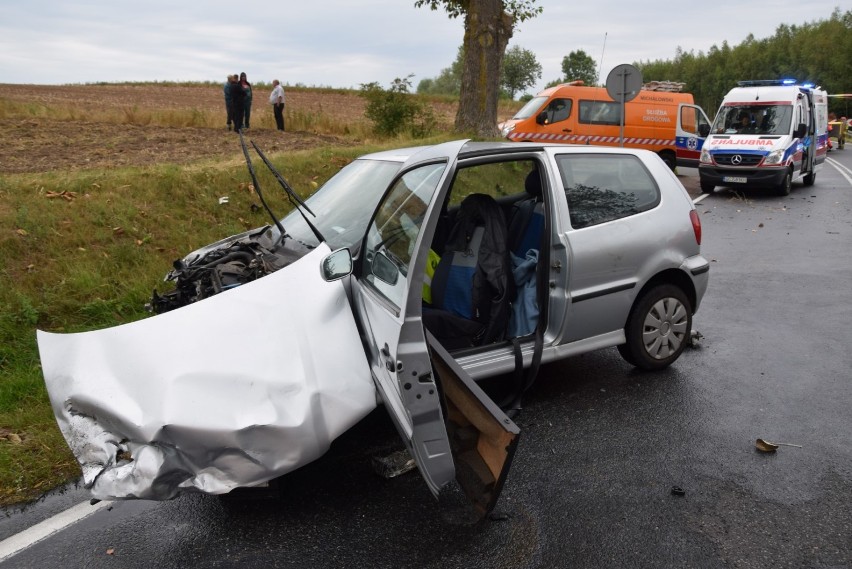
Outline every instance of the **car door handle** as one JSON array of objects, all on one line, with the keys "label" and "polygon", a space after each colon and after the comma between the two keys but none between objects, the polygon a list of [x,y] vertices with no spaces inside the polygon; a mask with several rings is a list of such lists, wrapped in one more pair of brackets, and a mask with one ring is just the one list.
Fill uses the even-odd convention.
[{"label": "car door handle", "polygon": [[569,129],[566,128],[561,130],[566,133],[571,133],[572,131],[573,130]]},{"label": "car door handle", "polygon": [[381,348],[380,353],[386,358],[390,358],[391,356],[390,357],[389,347],[387,343],[385,343],[385,345]]}]

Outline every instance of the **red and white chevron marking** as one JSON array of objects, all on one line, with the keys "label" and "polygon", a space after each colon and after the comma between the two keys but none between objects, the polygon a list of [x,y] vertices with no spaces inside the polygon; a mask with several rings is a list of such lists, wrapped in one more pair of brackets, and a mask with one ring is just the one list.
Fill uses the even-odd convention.
[{"label": "red and white chevron marking", "polygon": [[[508,138],[513,141],[522,140],[548,141],[564,143],[583,144],[620,144],[620,138],[616,136],[597,136],[545,133],[535,133],[513,132],[509,134]],[[626,137],[624,140],[625,144],[648,146],[660,146],[675,147],[675,140],[671,139],[662,139],[644,138]]]}]

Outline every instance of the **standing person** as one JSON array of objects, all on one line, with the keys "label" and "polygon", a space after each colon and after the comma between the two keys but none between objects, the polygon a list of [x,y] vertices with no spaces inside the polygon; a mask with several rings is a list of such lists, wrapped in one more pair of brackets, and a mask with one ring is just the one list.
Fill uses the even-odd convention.
[{"label": "standing person", "polygon": [[232,76],[233,80],[229,86],[232,102],[233,119],[234,127],[234,131],[238,131],[242,130],[244,115],[245,93],[238,79],[238,75],[235,74]]},{"label": "standing person", "polygon": [[244,129],[250,129],[250,120],[252,100],[252,89],[251,85],[247,80],[247,76],[245,72],[240,73],[240,84],[245,95],[244,104]]},{"label": "standing person", "polygon": [[232,101],[230,91],[230,85],[232,81],[233,75],[228,75],[226,81],[223,86],[224,95],[227,117],[226,125],[228,130],[230,131],[232,127],[233,114]]},{"label": "standing person", "polygon": [[284,90],[279,81],[276,78],[273,82],[273,90],[269,97],[269,101],[273,106],[274,115],[277,127],[277,129],[283,131],[284,129],[284,115],[283,117],[285,102]]}]

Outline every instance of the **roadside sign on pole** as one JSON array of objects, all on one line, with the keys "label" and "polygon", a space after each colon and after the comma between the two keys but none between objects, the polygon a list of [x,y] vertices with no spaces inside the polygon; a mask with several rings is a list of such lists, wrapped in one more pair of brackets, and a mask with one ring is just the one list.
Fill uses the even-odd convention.
[{"label": "roadside sign on pole", "polygon": [[606,89],[609,96],[615,101],[620,102],[621,106],[620,119],[620,146],[624,147],[624,135],[625,103],[635,98],[638,94],[642,87],[643,81],[641,71],[629,64],[621,64],[612,69],[607,78],[606,83]]}]

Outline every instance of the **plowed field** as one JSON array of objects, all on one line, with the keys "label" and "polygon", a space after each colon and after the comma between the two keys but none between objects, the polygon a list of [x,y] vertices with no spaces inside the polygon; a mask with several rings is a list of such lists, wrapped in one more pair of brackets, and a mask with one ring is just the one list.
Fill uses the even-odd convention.
[{"label": "plowed field", "polygon": [[[5,100],[17,106],[15,112],[0,113],[0,173],[40,172],[167,163],[183,164],[206,158],[239,157],[241,151],[235,133],[227,131],[222,86],[136,85],[86,85],[52,86],[0,84],[0,102]],[[352,139],[301,131],[275,131],[271,108],[267,101],[270,89],[254,88],[250,136],[267,152],[297,150],[331,144],[356,144]],[[363,120],[364,100],[355,93],[294,90],[287,92],[287,111],[321,116],[328,120],[350,125]],[[199,115],[202,126],[159,126],[138,120],[152,113],[163,115]],[[453,104],[436,104],[434,109],[440,123],[449,126],[456,111]],[[221,116],[221,126],[209,124],[217,114]],[[71,117],[54,118],[57,114],[66,115],[69,108],[73,110]],[[20,111],[20,106],[29,104],[33,109]]]}]

